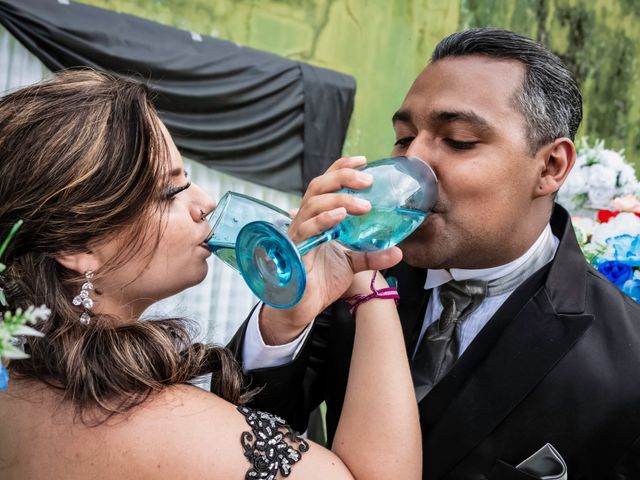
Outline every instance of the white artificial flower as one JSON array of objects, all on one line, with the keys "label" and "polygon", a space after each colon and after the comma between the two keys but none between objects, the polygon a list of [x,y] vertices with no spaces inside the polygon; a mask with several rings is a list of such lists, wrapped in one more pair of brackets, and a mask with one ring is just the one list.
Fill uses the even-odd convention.
[{"label": "white artificial flower", "polygon": [[582,234],[586,237],[590,237],[593,233],[595,229],[599,224],[597,222],[590,218],[582,216],[572,216],[571,219],[573,226],[581,231]]},{"label": "white artificial flower", "polygon": [[557,201],[559,203],[570,211],[575,211],[582,208],[587,190],[589,167],[582,167],[576,168],[575,165],[565,180],[558,192]]},{"label": "white artificial flower", "polygon": [[626,164],[623,156],[618,152],[611,150],[606,149],[602,149],[598,155],[598,159],[600,164],[613,170],[619,172]]},{"label": "white artificial flower", "polygon": [[25,325],[24,325],[17,327],[17,328],[14,333],[14,335],[30,336],[43,337],[44,335],[43,333]]},{"label": "white artificial flower", "polygon": [[601,164],[595,164],[590,167],[588,186],[588,197],[591,205],[598,208],[602,207],[605,208],[609,201],[614,197],[616,192],[617,174],[615,171]]},{"label": "white artificial flower", "polygon": [[587,161],[589,157],[585,152],[582,151],[578,153],[577,152],[576,161],[574,165],[573,170],[575,170],[587,165]]},{"label": "white artificial flower", "polygon": [[606,223],[597,224],[592,234],[591,243],[595,243],[605,245],[608,238],[613,238],[620,235],[628,234],[634,236],[640,235],[640,218],[632,213],[623,212],[611,219]]},{"label": "white artificial flower", "polygon": [[31,321],[34,323],[40,320],[45,321],[49,318],[51,314],[51,310],[43,304],[39,307],[33,309],[31,313]]},{"label": "white artificial flower", "polygon": [[584,140],[579,148],[579,152],[578,154],[584,158],[584,162],[586,165],[590,165],[599,163],[599,154],[603,147],[603,143],[597,143],[592,147],[589,146],[586,140]]},{"label": "white artificial flower", "polygon": [[2,357],[9,359],[26,359],[30,356],[24,352],[24,351],[17,347],[12,345],[8,345],[5,350],[2,354]]},{"label": "white artificial flower", "polygon": [[572,197],[577,194],[586,193],[589,179],[590,167],[584,167],[578,168],[574,167],[570,172],[562,186],[559,193],[562,193],[568,196]]},{"label": "white artificial flower", "polygon": [[640,188],[640,186],[636,177],[635,170],[631,165],[625,164],[620,170],[618,176],[618,184],[620,188],[620,194],[632,194],[637,192]]}]

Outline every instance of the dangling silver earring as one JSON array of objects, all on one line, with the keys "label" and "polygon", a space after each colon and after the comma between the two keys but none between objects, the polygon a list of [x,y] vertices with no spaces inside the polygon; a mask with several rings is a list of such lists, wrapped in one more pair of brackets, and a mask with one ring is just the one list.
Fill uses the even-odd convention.
[{"label": "dangling silver earring", "polygon": [[84,274],[86,282],[81,286],[81,291],[72,301],[73,305],[78,306],[82,305],[85,310],[82,314],[79,319],[82,324],[86,325],[90,324],[91,320],[89,310],[93,307],[94,303],[89,295],[89,291],[95,289],[91,281],[94,275],[93,271],[86,271]]}]

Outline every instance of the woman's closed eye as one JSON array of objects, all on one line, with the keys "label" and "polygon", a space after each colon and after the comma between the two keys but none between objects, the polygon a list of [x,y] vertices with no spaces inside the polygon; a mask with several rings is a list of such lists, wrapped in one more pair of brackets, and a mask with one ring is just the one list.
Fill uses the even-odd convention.
[{"label": "woman's closed eye", "polygon": [[191,186],[191,182],[187,182],[185,185],[179,186],[172,185],[168,187],[165,191],[165,199],[168,200],[173,200],[177,194],[187,189]]}]

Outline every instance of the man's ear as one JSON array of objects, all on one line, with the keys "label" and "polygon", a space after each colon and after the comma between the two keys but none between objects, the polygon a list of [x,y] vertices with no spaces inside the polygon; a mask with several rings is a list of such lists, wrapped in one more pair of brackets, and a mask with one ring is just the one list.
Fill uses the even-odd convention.
[{"label": "man's ear", "polygon": [[81,275],[88,271],[95,271],[100,267],[99,262],[93,253],[90,251],[88,252],[70,254],[59,254],[54,256],[54,259],[61,265],[69,270],[75,271]]},{"label": "man's ear", "polygon": [[537,152],[536,157],[540,163],[540,173],[533,193],[534,198],[552,195],[559,190],[575,163],[576,157],[576,152],[574,144],[569,138],[564,137],[557,139],[553,142],[544,146]]}]

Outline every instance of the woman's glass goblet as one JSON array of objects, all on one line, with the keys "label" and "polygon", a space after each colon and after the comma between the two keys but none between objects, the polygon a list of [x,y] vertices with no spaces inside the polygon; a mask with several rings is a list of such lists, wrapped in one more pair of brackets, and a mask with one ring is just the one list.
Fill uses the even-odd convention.
[{"label": "woman's glass goblet", "polygon": [[338,193],[346,193],[368,200],[371,204],[371,209],[366,215],[349,215],[338,225],[297,245],[290,240],[285,229],[271,223],[267,218],[248,223],[240,230],[235,242],[235,252],[238,268],[247,284],[256,296],[268,304],[278,308],[287,308],[296,304],[303,295],[306,284],[306,274],[301,256],[323,243],[334,239],[347,248],[359,251],[375,251],[389,248],[399,243],[415,230],[429,214],[437,200],[437,177],[425,161],[414,157],[394,157],[373,162],[358,169],[373,175],[372,186],[362,190],[341,189]]},{"label": "woman's glass goblet", "polygon": [[[258,199],[242,194],[230,191],[225,193],[213,212],[208,217],[211,232],[206,242],[208,247],[218,258],[231,267],[238,271],[236,248],[236,239],[241,229],[249,223],[260,220],[267,222],[285,235],[291,222],[291,217],[284,211],[275,206]],[[274,289],[273,291],[256,293],[258,297],[266,303],[272,305],[284,305],[288,303],[289,293],[280,289]],[[306,283],[306,276],[303,268],[294,266],[291,275],[291,281],[301,285],[303,290]]]}]

